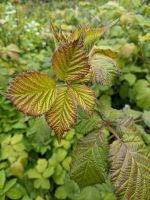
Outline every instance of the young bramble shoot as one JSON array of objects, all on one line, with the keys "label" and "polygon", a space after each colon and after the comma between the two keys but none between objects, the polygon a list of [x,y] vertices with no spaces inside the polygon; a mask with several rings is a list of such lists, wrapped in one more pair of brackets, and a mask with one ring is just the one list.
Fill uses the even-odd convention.
[{"label": "young bramble shoot", "polygon": [[39,116],[43,114],[48,124],[55,132],[58,141],[60,144],[64,132],[69,130],[75,124],[78,114],[78,106],[90,116],[93,114],[92,120],[88,118],[83,119],[84,123],[78,124],[78,127],[82,133],[89,134],[82,138],[74,151],[70,173],[72,179],[82,188],[91,185],[102,183],[106,183],[110,179],[113,185],[115,193],[119,199],[132,200],[150,200],[150,156],[147,147],[142,138],[143,133],[132,117],[123,111],[112,108],[105,95],[99,99],[95,110],[96,98],[95,92],[88,85],[97,84],[108,86],[112,86],[115,78],[120,72],[119,68],[117,65],[118,52],[107,46],[95,46],[96,42],[106,30],[113,25],[116,21],[105,27],[93,29],[89,27],[81,27],[77,29],[68,36],[60,29],[51,24],[53,34],[58,46],[52,57],[52,67],[57,79],[53,80],[47,75],[37,71],[26,72],[17,76],[10,84],[6,94],[18,110],[30,116]]},{"label": "young bramble shoot", "polygon": [[[10,83],[9,88],[6,93],[7,96],[17,108],[20,111],[30,116],[39,116],[43,114],[45,115],[45,118],[48,124],[54,131],[56,135],[59,143],[61,141],[62,135],[71,128],[74,124],[76,120],[77,116],[77,104],[86,112],[91,115],[94,109],[95,104],[96,100],[94,91],[91,90],[86,84],[90,81],[94,80],[95,72],[95,68],[100,65],[101,65],[99,71],[104,70],[103,74],[107,74],[107,70],[110,68],[106,66],[108,62],[109,57],[105,55],[103,59],[106,63],[104,65],[98,64],[93,61],[95,54],[95,48],[89,52],[89,50],[99,38],[112,24],[102,28],[93,29],[89,27],[81,27],[69,35],[71,36],[66,36],[61,30],[56,27],[51,23],[52,31],[55,39],[59,45],[52,57],[52,61],[51,61],[53,70],[58,80],[63,81],[64,85],[60,85],[59,81],[53,80],[46,74],[39,72],[34,71],[30,72],[26,72],[17,76],[14,80]],[[111,67],[111,71],[116,70],[112,63]],[[98,83],[102,83],[102,80],[99,80]],[[99,79],[103,79],[103,77],[99,77]],[[111,61],[113,63],[113,57]]]}]

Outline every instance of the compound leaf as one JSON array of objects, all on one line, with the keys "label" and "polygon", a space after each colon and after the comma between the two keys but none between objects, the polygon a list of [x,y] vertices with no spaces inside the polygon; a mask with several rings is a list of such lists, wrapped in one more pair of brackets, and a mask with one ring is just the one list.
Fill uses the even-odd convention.
[{"label": "compound leaf", "polygon": [[68,81],[77,80],[83,78],[89,71],[90,67],[88,63],[88,58],[83,48],[83,45],[81,40],[79,39],[77,40],[76,40],[67,44],[62,45],[57,49],[53,55],[52,60],[52,65],[55,73],[57,77],[61,80]]},{"label": "compound leaf", "polygon": [[55,102],[51,109],[46,113],[46,119],[50,127],[54,130],[56,135],[57,135],[58,142],[60,142],[63,134],[65,131],[69,130],[76,120],[77,110],[74,100],[70,92],[70,89],[66,87],[61,87],[59,91],[59,93]]},{"label": "compound leaf", "polygon": [[84,110],[88,113],[91,114],[94,108],[96,99],[95,98],[95,94],[90,88],[85,85],[75,84],[73,84],[71,85],[72,93],[75,97],[75,98],[80,106],[82,106],[80,107],[84,109],[82,110]]},{"label": "compound leaf", "polygon": [[29,115],[33,116],[37,116],[42,114],[49,110],[56,98],[56,85],[54,81],[46,74],[43,74],[39,72],[27,72],[22,74],[21,74],[16,77],[15,80],[10,83],[10,87],[6,93],[8,97],[17,108],[19,110]]},{"label": "compound leaf", "polygon": [[129,200],[135,200],[142,199],[149,200],[150,198],[149,193],[150,195],[150,159],[148,151],[146,147],[140,137],[136,136],[134,136],[124,135],[123,139],[113,142],[110,149],[110,155],[111,167],[110,172],[113,184],[114,184],[115,190],[117,195]]},{"label": "compound leaf", "polygon": [[108,163],[107,164],[108,156],[108,147],[106,138],[103,132],[101,131],[102,132],[97,132],[91,133],[82,139],[80,141],[75,150],[73,154],[73,159],[71,167],[71,178],[78,183],[81,188],[85,187],[86,186],[104,182],[106,177],[107,177]]}]

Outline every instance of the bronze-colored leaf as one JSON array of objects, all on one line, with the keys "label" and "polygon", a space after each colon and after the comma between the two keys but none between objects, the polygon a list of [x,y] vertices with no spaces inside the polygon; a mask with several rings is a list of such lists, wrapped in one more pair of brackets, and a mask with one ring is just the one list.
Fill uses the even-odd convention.
[{"label": "bronze-colored leaf", "polygon": [[7,96],[17,108],[19,110],[29,115],[33,116],[37,116],[42,114],[49,110],[56,98],[56,86],[55,81],[52,80],[47,74],[43,74],[39,72],[27,72],[17,76],[10,84],[10,87],[6,93]]},{"label": "bronze-colored leaf", "polygon": [[65,131],[67,131],[71,128],[74,123],[76,119],[77,113],[77,108],[74,101],[73,96],[72,96],[69,88],[67,87],[61,87],[58,92],[58,95],[56,100],[52,107],[46,114],[46,119],[48,123],[48,124],[54,131],[57,137],[59,144],[63,135]]},{"label": "bronze-colored leaf", "polygon": [[83,44],[81,40],[77,40],[75,41],[74,41],[64,45],[62,45],[57,49],[53,55],[52,60],[52,65],[55,73],[57,77],[61,80],[68,81],[77,80],[83,78],[89,71],[90,67],[88,63],[88,58],[83,48]]}]

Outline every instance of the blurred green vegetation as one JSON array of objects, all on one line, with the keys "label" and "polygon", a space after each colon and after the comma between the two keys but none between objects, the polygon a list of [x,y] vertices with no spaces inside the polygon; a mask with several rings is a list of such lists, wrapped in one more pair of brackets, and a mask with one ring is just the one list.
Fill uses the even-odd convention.
[{"label": "blurred green vegetation", "polygon": [[[120,52],[118,63],[122,72],[116,81],[113,87],[100,86],[94,85],[98,99],[103,95],[112,100],[111,103],[114,108],[128,110],[133,109],[139,112],[144,121],[144,125],[148,133],[150,132],[150,46],[150,3],[147,1],[135,0],[105,1],[107,0],[83,1],[38,1],[0,0],[0,90],[2,93],[15,75],[21,72],[29,70],[37,70],[46,72],[53,76],[50,63],[51,57],[55,47],[50,27],[50,20],[55,24],[59,24],[64,31],[68,33],[77,26],[82,25],[90,25],[94,27],[100,27],[109,23],[116,19],[119,19],[118,23],[109,30],[104,35],[98,44],[112,47]],[[0,199],[45,200],[65,199],[72,200],[116,200],[113,190],[109,179],[107,183],[85,188],[84,190],[80,191],[78,185],[69,178],[69,167],[71,160],[71,151],[79,138],[90,131],[96,124],[96,118],[89,119],[87,115],[80,113],[75,128],[70,130],[64,137],[59,146],[53,133],[50,129],[43,118],[32,119],[22,114],[15,109],[5,97],[1,95],[0,100]],[[149,134],[143,136],[150,146],[150,139]]]}]

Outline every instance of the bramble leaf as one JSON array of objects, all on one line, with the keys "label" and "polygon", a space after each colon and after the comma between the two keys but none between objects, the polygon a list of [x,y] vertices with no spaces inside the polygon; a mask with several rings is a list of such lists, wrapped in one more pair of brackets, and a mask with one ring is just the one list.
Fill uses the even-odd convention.
[{"label": "bramble leaf", "polygon": [[74,100],[72,96],[69,88],[65,87],[61,87],[58,94],[57,98],[51,109],[46,113],[46,119],[49,125],[55,132],[57,136],[58,142],[60,142],[62,137],[63,133],[71,128],[75,121],[76,120],[77,110]]},{"label": "bramble leaf", "polygon": [[83,46],[82,41],[78,40],[76,40],[67,44],[62,45],[57,49],[53,55],[52,60],[52,65],[55,73],[57,77],[61,80],[68,81],[77,80],[83,78],[89,71],[90,67],[88,63],[88,58],[83,48]]},{"label": "bramble leaf", "polygon": [[110,172],[113,184],[114,184],[115,189],[117,196],[121,196],[125,199],[132,200],[142,199],[149,200],[150,198],[149,194],[150,192],[150,159],[148,151],[146,147],[140,137],[136,136],[134,136],[124,135],[123,139],[113,142],[110,149],[110,157],[111,167]]},{"label": "bramble leaf", "polygon": [[106,31],[117,22],[117,20],[103,27],[99,28],[91,28],[88,26],[81,27],[77,29],[70,35],[69,40],[73,41],[78,39],[79,37],[83,35],[84,41],[84,45],[85,49],[89,49],[88,50],[94,45],[96,41],[98,41],[101,36],[102,36],[105,31]]},{"label": "bramble leaf", "polygon": [[8,97],[17,108],[19,110],[29,115],[33,116],[37,116],[42,114],[49,110],[56,98],[56,85],[54,81],[46,74],[43,74],[39,72],[27,72],[17,76],[14,81],[10,83],[10,87],[6,93]]},{"label": "bramble leaf", "polygon": [[[110,57],[103,55],[104,54],[104,50],[103,52],[100,50],[93,48],[93,49],[90,54],[90,63],[92,70],[93,82],[99,83],[103,85],[106,85],[111,86],[115,76],[118,75],[119,71],[119,69],[117,65],[116,66],[116,61]],[[109,53],[105,51],[105,54],[111,54],[112,57],[114,57],[116,56],[114,52],[114,54],[109,52]]]},{"label": "bramble leaf", "polygon": [[63,44],[68,43],[68,40],[66,35],[64,35],[60,27],[54,26],[53,23],[50,23],[51,30],[53,34],[54,38],[55,38],[58,44]]},{"label": "bramble leaf", "polygon": [[108,46],[95,46],[92,48],[92,52],[91,50],[90,55],[91,57],[97,54],[97,55],[101,55],[112,58],[113,59],[117,59],[118,57],[118,51]]},{"label": "bramble leaf", "polygon": [[71,87],[72,94],[76,97],[75,98],[80,106],[82,106],[80,107],[84,109],[82,110],[84,110],[88,113],[91,114],[94,108],[96,99],[95,100],[95,95],[94,91],[93,91],[88,87],[85,85],[76,84],[72,84]]},{"label": "bramble leaf", "polygon": [[78,183],[81,188],[85,187],[86,186],[104,182],[106,177],[107,177],[108,165],[108,161],[107,163],[108,157],[108,150],[107,141],[105,136],[102,131],[101,132],[97,132],[91,133],[84,138],[80,140],[73,154],[73,159],[71,167],[71,178]]}]

